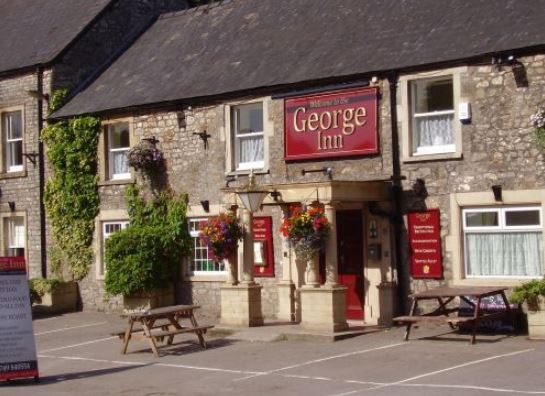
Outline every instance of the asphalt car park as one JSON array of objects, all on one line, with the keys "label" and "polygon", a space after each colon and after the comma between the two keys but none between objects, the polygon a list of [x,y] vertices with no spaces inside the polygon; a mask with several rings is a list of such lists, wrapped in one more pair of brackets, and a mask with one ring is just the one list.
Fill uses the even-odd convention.
[{"label": "asphalt car park", "polygon": [[[326,342],[314,340],[256,342],[239,334],[207,336],[208,349],[202,349],[194,335],[186,334],[177,337],[173,345],[160,347],[161,357],[155,358],[146,342],[132,342],[126,355],[121,354],[121,341],[110,333],[124,326],[124,321],[116,315],[86,312],[34,320],[40,378],[39,384],[29,379],[0,383],[0,395],[143,395],[147,396],[236,394],[241,395],[400,395],[545,395],[545,378],[543,371],[545,356],[545,342],[528,340],[524,335],[479,335],[475,345],[470,345],[468,335],[448,333],[444,327],[414,329],[410,342],[402,341],[404,328],[374,329],[366,334],[336,342]],[[276,332],[278,326],[263,326],[254,332]]]}]

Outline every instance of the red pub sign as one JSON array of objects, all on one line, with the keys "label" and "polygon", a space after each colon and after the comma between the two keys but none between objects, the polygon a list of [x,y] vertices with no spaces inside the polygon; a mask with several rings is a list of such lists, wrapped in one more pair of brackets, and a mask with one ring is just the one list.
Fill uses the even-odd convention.
[{"label": "red pub sign", "polygon": [[378,116],[378,87],[367,87],[322,94],[301,96],[285,100],[285,160],[298,160],[367,155],[379,153],[377,124]]},{"label": "red pub sign", "polygon": [[431,209],[426,211],[408,213],[409,240],[411,255],[411,274],[413,278],[428,278],[435,279],[442,278],[442,264],[439,209]]}]

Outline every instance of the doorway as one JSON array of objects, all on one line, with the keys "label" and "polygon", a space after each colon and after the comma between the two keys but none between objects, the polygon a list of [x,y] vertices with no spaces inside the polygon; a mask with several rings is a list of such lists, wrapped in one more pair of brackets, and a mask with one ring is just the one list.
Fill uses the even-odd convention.
[{"label": "doorway", "polygon": [[363,256],[364,247],[362,210],[345,210],[337,212],[336,221],[337,228],[338,264],[339,283],[347,287],[346,298],[346,305],[347,309],[346,314],[347,319],[358,320],[363,320],[364,316],[363,305],[364,307]]}]

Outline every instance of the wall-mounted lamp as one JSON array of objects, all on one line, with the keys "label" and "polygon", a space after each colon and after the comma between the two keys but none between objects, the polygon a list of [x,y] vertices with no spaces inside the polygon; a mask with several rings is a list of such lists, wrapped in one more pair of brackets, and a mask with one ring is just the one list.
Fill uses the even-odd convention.
[{"label": "wall-mounted lamp", "polygon": [[199,136],[199,137],[204,143],[204,148],[205,150],[208,149],[208,140],[211,136],[210,133],[209,135],[205,129],[203,132],[198,132],[200,133],[194,132],[193,135]]},{"label": "wall-mounted lamp", "polygon": [[15,211],[16,205],[14,201],[9,201],[8,204],[9,207],[11,212]]},{"label": "wall-mounted lamp", "polygon": [[502,186],[500,185],[492,185],[491,188],[496,202],[501,202],[503,201],[502,196]]},{"label": "wall-mounted lamp", "polygon": [[36,99],[41,99],[47,101],[45,102],[49,102],[50,98],[49,94],[45,93],[41,93],[36,90],[28,90],[27,93],[30,96]]},{"label": "wall-mounted lamp", "polygon": [[209,200],[202,200],[204,201],[200,201],[200,203],[205,213],[209,213]]},{"label": "wall-mounted lamp", "polygon": [[324,167],[320,169],[305,170],[304,168],[301,172],[301,173],[303,176],[307,174],[308,173],[315,173],[320,172],[327,176],[329,180],[332,180],[332,175],[333,169],[330,167]]}]

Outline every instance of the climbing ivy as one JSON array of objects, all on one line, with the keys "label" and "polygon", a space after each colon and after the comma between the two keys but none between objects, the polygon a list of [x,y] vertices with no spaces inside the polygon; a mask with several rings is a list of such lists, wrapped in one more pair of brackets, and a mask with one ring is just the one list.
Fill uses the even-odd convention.
[{"label": "climbing ivy", "polygon": [[[98,181],[97,170],[97,151],[100,122],[97,118],[86,116],[81,116],[72,119],[49,122],[42,131],[41,138],[46,146],[46,152],[51,170],[51,175],[45,186],[44,199],[47,214],[51,222],[52,230],[55,241],[63,256],[73,279],[81,281],[88,273],[93,257],[92,242],[94,230],[94,220],[99,211]],[[54,111],[62,104],[67,92],[66,90],[60,90],[54,93],[50,102],[50,112]]]}]

